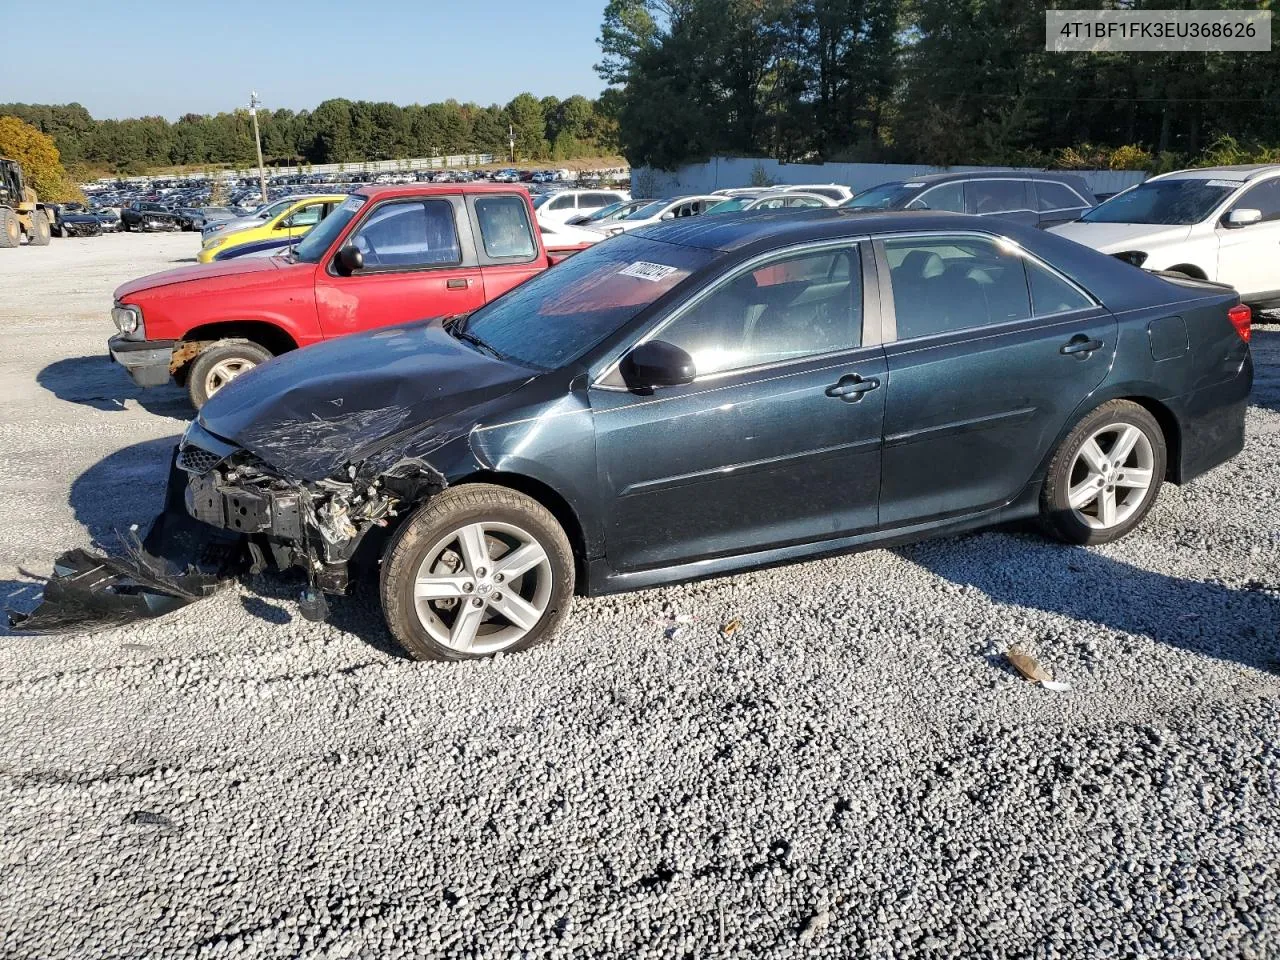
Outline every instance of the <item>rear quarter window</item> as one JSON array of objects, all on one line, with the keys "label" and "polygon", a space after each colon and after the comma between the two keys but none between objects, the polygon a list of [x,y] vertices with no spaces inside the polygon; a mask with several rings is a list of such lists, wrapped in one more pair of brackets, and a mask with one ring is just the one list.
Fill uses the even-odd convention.
[{"label": "rear quarter window", "polygon": [[484,251],[487,257],[495,259],[519,258],[524,259],[532,257],[537,253],[525,202],[522,197],[513,196],[481,197],[477,198],[474,205]]}]

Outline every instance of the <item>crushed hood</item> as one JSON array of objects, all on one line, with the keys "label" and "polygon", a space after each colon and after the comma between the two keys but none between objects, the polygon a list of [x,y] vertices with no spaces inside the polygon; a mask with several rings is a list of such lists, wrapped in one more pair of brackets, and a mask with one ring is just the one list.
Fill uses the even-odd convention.
[{"label": "crushed hood", "polygon": [[237,378],[212,397],[202,409],[198,422],[210,432],[245,448],[291,479],[315,481],[338,474],[347,463],[360,461],[404,433],[420,434],[422,429],[513,390],[533,377],[531,370],[495,359],[452,337],[436,319],[399,327],[346,336],[288,353]]},{"label": "crushed hood", "polygon": [[1144,250],[1151,246],[1158,246],[1185,241],[1190,233],[1192,227],[1184,225],[1136,224],[1124,223],[1101,223],[1076,221],[1048,228],[1049,232],[1062,236],[1104,253],[1111,254],[1133,250]]},{"label": "crushed hood", "polygon": [[221,278],[236,278],[237,284],[250,279],[249,274],[264,274],[260,279],[273,283],[276,279],[271,272],[283,268],[300,266],[271,260],[252,259],[248,260],[235,260],[181,267],[144,276],[123,284],[114,291],[114,298],[119,301],[140,292],[162,286],[198,280],[207,280]]}]

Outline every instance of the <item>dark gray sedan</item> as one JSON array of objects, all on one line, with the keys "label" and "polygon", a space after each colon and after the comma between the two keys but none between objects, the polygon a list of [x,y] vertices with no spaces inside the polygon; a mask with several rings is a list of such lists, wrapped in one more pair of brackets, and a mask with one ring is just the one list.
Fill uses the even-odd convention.
[{"label": "dark gray sedan", "polygon": [[1163,482],[1186,483],[1240,451],[1251,376],[1249,311],[1231,289],[1211,283],[1151,274],[1044,232],[986,218],[934,213],[878,215],[836,210],[690,219],[601,242],[473,313],[337,339],[284,355],[237,379],[211,399],[184,437],[171,481],[172,508],[253,541],[259,557],[307,570],[315,591],[342,592],[358,548],[379,559],[382,604],[392,632],[414,657],[462,659],[525,648],[551,635],[569,611],[572,594],[621,591],[1037,517],[1049,534],[1071,544],[1102,544],[1127,534],[1146,516]]}]

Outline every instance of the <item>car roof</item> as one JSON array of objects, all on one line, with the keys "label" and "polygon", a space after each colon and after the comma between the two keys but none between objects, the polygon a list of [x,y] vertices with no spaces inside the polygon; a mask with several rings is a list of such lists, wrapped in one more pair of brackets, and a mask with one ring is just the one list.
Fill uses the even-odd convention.
[{"label": "car roof", "polygon": [[1048,180],[1075,183],[1083,183],[1083,178],[1078,174],[1068,171],[1036,171],[1007,169],[1003,170],[964,171],[901,177],[883,183],[900,183],[916,185],[933,185],[949,182],[988,179],[1031,179]]},{"label": "car roof", "polygon": [[730,216],[680,218],[635,230],[632,235],[660,241],[724,252],[734,252],[766,238],[774,239],[779,245],[870,233],[899,232],[942,229],[977,229],[988,233],[994,230],[991,218],[937,211],[909,211],[869,212],[855,208],[832,207],[800,210],[790,209],[759,211],[746,211]]},{"label": "car roof", "polygon": [[1213,167],[1180,170],[1160,175],[1151,179],[1167,180],[1178,179],[1214,179],[1218,178],[1236,180],[1243,182],[1259,178],[1271,173],[1280,173],[1280,164],[1247,164],[1243,165],[1228,165]]},{"label": "car roof", "polygon": [[523,190],[527,192],[527,188],[519,184],[470,183],[443,183],[439,184],[420,183],[398,185],[365,185],[353,193],[373,199],[429,195],[444,195],[496,193],[509,194],[514,190]]}]

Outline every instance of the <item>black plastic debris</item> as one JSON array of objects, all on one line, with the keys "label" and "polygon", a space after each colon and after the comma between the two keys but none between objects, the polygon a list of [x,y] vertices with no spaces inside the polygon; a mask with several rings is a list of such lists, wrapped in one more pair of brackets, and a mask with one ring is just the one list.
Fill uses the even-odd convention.
[{"label": "black plastic debris", "polygon": [[217,575],[193,570],[176,574],[167,572],[164,562],[141,551],[126,557],[110,557],[75,548],[63,554],[54,563],[54,575],[46,582],[41,604],[29,614],[7,611],[11,628],[16,631],[44,634],[105,629],[164,615],[212,594],[227,581]]}]

